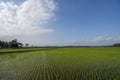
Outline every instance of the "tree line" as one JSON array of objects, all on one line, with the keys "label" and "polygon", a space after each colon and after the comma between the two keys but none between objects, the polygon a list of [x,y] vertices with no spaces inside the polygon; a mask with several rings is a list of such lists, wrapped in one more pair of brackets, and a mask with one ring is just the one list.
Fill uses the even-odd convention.
[{"label": "tree line", "polygon": [[115,47],[120,47],[120,43],[116,43],[112,45]]},{"label": "tree line", "polygon": [[[18,42],[18,40],[16,39],[14,39],[8,42],[6,41],[1,41],[0,39],[0,48],[22,48],[23,47],[23,43]],[[115,47],[120,47],[120,43],[116,43],[111,46]],[[29,46],[28,42],[27,45],[26,43],[24,47],[28,47]],[[31,47],[33,47],[32,45]],[[35,45],[35,47],[36,47],[36,46]]]},{"label": "tree line", "polygon": [[[19,40],[16,39],[14,39],[8,42],[6,41],[1,41],[0,39],[0,48],[22,48],[23,46],[23,44],[17,41]],[[30,44],[26,44],[26,48],[28,45]]]}]

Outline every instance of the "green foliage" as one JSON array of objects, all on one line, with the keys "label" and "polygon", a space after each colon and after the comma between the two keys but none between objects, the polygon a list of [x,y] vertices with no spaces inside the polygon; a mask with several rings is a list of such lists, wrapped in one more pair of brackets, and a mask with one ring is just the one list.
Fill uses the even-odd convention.
[{"label": "green foliage", "polygon": [[28,47],[29,46],[28,42],[26,45],[25,43],[25,47]]},{"label": "green foliage", "polygon": [[0,39],[0,48],[8,48],[9,47],[9,43],[4,41],[1,41]]},{"label": "green foliage", "polygon": [[115,47],[120,47],[120,43],[116,43],[112,45]]},{"label": "green foliage", "polygon": [[[18,53],[0,54],[0,79],[3,80],[120,80],[120,48],[118,47],[93,47],[89,48],[61,48],[48,50],[34,51],[28,52],[24,52],[20,54]],[[14,49],[17,50],[19,49]]]},{"label": "green foliage", "polygon": [[11,40],[10,42],[2,41],[0,39],[0,48],[18,48],[23,47],[23,44],[18,42],[17,39],[13,39],[15,40]]}]

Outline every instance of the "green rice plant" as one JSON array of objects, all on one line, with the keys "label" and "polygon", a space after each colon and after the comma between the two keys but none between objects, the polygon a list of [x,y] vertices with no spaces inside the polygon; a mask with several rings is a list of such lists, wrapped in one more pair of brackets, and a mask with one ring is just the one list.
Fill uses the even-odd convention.
[{"label": "green rice plant", "polygon": [[[120,48],[114,47],[96,47],[86,48],[79,47],[81,48],[56,48],[58,49],[40,51],[38,50],[29,52],[15,53],[10,53],[0,54],[0,80],[42,80],[120,80]],[[6,51],[13,51],[11,50],[4,50]],[[16,50],[12,50],[14,51],[18,51],[17,48]],[[3,50],[2,50],[3,53],[5,51]]]}]

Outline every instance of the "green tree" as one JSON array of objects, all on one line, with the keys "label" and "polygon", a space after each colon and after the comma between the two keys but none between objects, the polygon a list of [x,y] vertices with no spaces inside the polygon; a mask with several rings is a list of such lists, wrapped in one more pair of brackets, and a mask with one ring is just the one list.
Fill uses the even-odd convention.
[{"label": "green tree", "polygon": [[28,47],[29,46],[28,42],[26,45],[25,43],[25,47]]},{"label": "green tree", "polygon": [[17,43],[19,48],[23,47],[23,44],[21,43]]},{"label": "green tree", "polygon": [[15,39],[9,42],[10,49],[11,48],[18,48],[23,46],[23,44],[18,42],[17,39]]},{"label": "green tree", "polygon": [[8,48],[9,46],[8,42],[2,41],[0,39],[0,48]]},{"label": "green tree", "polygon": [[113,46],[118,47],[120,47],[120,43],[117,43],[113,44]]},{"label": "green tree", "polygon": [[23,47],[23,44],[18,42],[17,39],[13,39],[15,40],[11,40],[10,42],[2,41],[0,39],[0,48],[19,48]]}]

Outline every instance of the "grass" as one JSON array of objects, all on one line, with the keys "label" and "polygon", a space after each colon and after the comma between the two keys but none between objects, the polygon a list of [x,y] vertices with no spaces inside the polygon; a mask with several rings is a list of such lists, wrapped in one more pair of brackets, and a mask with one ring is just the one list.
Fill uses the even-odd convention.
[{"label": "grass", "polygon": [[[30,51],[28,52],[21,52],[20,54],[16,53],[0,54],[0,80],[120,80],[120,48],[116,47],[92,47],[88,48],[84,47],[79,47],[81,48],[59,48],[55,49],[45,50],[37,49],[39,50],[30,49]],[[7,50],[2,49],[0,52],[7,52]],[[16,49],[12,50],[8,50],[8,52],[11,51],[19,51]]]},{"label": "grass", "polygon": [[9,48],[7,49],[0,49],[0,54],[5,53],[17,53],[26,52],[37,51],[46,50],[53,49],[51,48],[20,48],[12,49],[14,48]]}]

